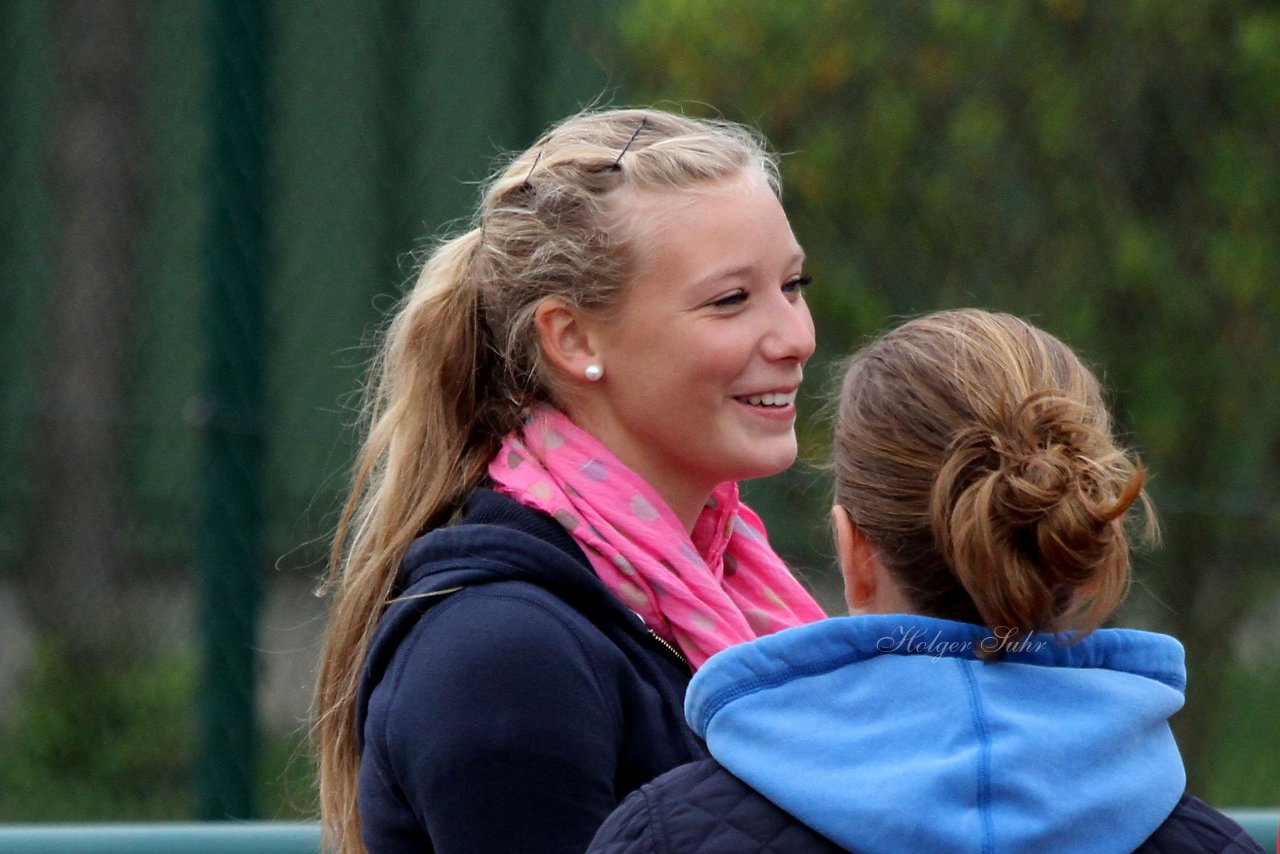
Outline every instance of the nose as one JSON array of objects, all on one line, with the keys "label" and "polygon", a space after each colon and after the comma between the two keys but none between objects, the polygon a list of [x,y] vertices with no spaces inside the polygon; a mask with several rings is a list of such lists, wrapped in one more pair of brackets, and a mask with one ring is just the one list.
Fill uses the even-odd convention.
[{"label": "nose", "polygon": [[803,298],[792,302],[783,300],[784,307],[775,314],[771,327],[761,342],[762,354],[771,361],[793,360],[803,366],[813,354],[816,347],[815,331],[809,308]]}]

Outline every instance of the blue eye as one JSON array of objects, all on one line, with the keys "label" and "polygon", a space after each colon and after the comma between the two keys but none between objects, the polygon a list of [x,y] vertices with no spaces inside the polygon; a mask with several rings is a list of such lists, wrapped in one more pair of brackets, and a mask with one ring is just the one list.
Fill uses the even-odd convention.
[{"label": "blue eye", "polygon": [[783,290],[789,293],[798,292],[813,283],[812,277],[808,275],[802,275],[788,281],[783,287]]}]

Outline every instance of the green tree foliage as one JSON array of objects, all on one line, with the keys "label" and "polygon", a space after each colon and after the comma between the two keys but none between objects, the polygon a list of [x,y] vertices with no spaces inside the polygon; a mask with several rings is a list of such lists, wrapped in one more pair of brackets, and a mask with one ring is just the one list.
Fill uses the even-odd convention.
[{"label": "green tree foliage", "polygon": [[[730,118],[755,122],[783,153],[786,201],[819,283],[810,293],[825,353],[843,352],[899,316],[964,304],[1017,312],[1061,336],[1101,367],[1123,425],[1145,457],[1164,530],[1164,548],[1140,565],[1129,617],[1179,635],[1189,649],[1190,703],[1176,721],[1195,784],[1210,772],[1208,748],[1232,642],[1252,612],[1275,606],[1273,572],[1280,546],[1280,126],[1280,11],[1274,4],[1214,1],[1089,3],[1066,0],[820,2],[703,0],[632,0],[619,15],[620,53],[641,99],[711,104]],[[779,514],[814,509],[780,502]]]}]

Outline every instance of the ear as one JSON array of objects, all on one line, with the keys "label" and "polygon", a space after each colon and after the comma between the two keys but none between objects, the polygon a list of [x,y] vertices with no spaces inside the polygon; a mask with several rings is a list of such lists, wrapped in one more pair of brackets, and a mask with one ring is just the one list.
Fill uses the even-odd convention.
[{"label": "ear", "polygon": [[585,381],[585,370],[588,365],[599,362],[589,325],[580,312],[562,300],[555,298],[545,298],[535,308],[534,321],[544,358],[565,377]]},{"label": "ear", "polygon": [[851,614],[874,613],[882,580],[886,576],[874,548],[863,532],[855,525],[846,509],[838,505],[832,508],[832,519],[836,535],[837,552],[845,587],[845,600]]}]

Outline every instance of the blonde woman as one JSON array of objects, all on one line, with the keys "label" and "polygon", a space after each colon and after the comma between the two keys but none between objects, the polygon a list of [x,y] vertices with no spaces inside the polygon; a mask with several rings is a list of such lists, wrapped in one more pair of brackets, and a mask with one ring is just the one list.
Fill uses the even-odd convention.
[{"label": "blonde woman", "polygon": [[603,827],[590,852],[644,854],[690,851],[779,852],[1116,852],[1261,851],[1237,824],[1185,793],[1185,771],[1167,721],[1183,704],[1184,651],[1176,639],[1148,632],[1097,628],[1118,606],[1129,583],[1128,516],[1146,502],[1143,470],[1135,455],[1116,444],[1098,382],[1071,350],[1049,334],[1009,315],[964,309],[909,321],[856,353],[847,369],[838,402],[833,449],[837,546],[851,615],[790,630],[718,653],[694,677],[686,700],[689,720],[715,757],[673,771],[631,796]]},{"label": "blonde woman", "polygon": [[640,784],[706,751],[680,714],[686,683],[705,659],[729,645],[824,616],[769,547],[761,521],[739,501],[736,481],[781,472],[795,460],[795,397],[814,344],[801,251],[779,203],[775,161],[755,135],[740,126],[647,110],[613,110],[571,116],[506,165],[486,188],[472,229],[435,250],[387,331],[370,399],[368,433],[334,549],[331,616],[319,684],[317,737],[323,818],[329,845],[340,851],[581,852],[615,804]]}]

